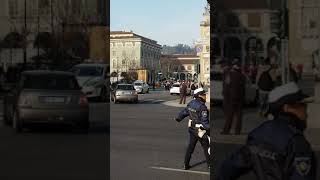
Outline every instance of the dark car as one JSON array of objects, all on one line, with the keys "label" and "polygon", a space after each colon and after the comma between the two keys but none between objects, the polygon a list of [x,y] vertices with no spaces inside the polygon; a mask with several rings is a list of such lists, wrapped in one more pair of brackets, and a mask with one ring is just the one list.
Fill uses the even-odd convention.
[{"label": "dark car", "polygon": [[54,71],[26,71],[21,74],[20,82],[4,97],[4,122],[8,125],[12,125],[17,132],[20,132],[25,126],[35,124],[68,124],[76,126],[84,130],[88,130],[89,126],[89,107],[87,99],[85,95],[82,91],[74,75],[68,72]]}]

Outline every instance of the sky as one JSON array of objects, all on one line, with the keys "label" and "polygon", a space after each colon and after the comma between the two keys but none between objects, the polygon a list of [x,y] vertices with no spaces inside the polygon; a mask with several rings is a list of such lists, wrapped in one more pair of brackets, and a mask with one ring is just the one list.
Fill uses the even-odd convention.
[{"label": "sky", "polygon": [[111,0],[110,3],[111,7],[110,16],[110,25],[111,31],[132,31],[137,34],[157,41],[161,45],[168,45],[173,46],[179,44],[186,44],[192,46],[196,40],[200,38],[200,23],[202,20],[202,15],[207,2],[207,0]]}]

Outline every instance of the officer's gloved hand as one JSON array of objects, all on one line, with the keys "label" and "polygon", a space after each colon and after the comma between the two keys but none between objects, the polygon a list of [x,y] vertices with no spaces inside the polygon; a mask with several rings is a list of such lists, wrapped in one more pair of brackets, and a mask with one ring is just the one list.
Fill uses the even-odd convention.
[{"label": "officer's gloved hand", "polygon": [[181,121],[182,120],[176,117],[174,117],[174,120],[178,122],[179,122]]},{"label": "officer's gloved hand", "polygon": [[191,127],[196,127],[196,125],[195,121],[191,121]]}]

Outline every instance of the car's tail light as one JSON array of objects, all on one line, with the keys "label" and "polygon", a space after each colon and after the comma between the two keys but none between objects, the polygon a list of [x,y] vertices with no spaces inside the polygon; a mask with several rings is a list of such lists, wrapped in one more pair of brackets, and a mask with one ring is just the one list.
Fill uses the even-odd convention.
[{"label": "car's tail light", "polygon": [[25,95],[21,95],[19,98],[19,105],[22,106],[30,106],[31,104],[31,100],[30,96]]},{"label": "car's tail light", "polygon": [[88,105],[88,101],[87,97],[83,94],[82,94],[79,99],[79,104],[82,105]]}]

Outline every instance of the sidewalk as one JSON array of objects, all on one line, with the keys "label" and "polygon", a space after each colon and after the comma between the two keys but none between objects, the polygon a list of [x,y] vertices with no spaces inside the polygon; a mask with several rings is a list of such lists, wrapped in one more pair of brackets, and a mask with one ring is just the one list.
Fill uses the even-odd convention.
[{"label": "sidewalk", "polygon": [[[261,117],[258,114],[253,108],[252,110],[248,110],[251,112],[245,112],[243,116],[243,127],[242,134],[240,135],[221,135],[220,132],[222,131],[224,123],[223,117],[222,117],[215,119],[214,114],[212,115],[211,119],[214,119],[214,124],[212,124],[213,128],[213,131],[211,132],[213,136],[212,138],[214,142],[218,143],[233,144],[244,144],[246,141],[248,133],[255,128],[265,121],[269,121],[268,120]],[[314,129],[310,128],[305,131],[305,135],[307,139],[308,139],[314,150],[319,151],[320,151],[320,129]],[[233,133],[233,131],[230,132]]]},{"label": "sidewalk", "polygon": [[[192,99],[192,97],[191,96],[187,96],[186,100],[186,104],[179,104],[180,100],[180,98],[175,100],[169,101],[167,101],[163,103],[161,103],[168,106],[177,107],[186,107],[186,106]],[[206,102],[206,105],[209,110],[210,108],[210,103],[208,102]]]}]

